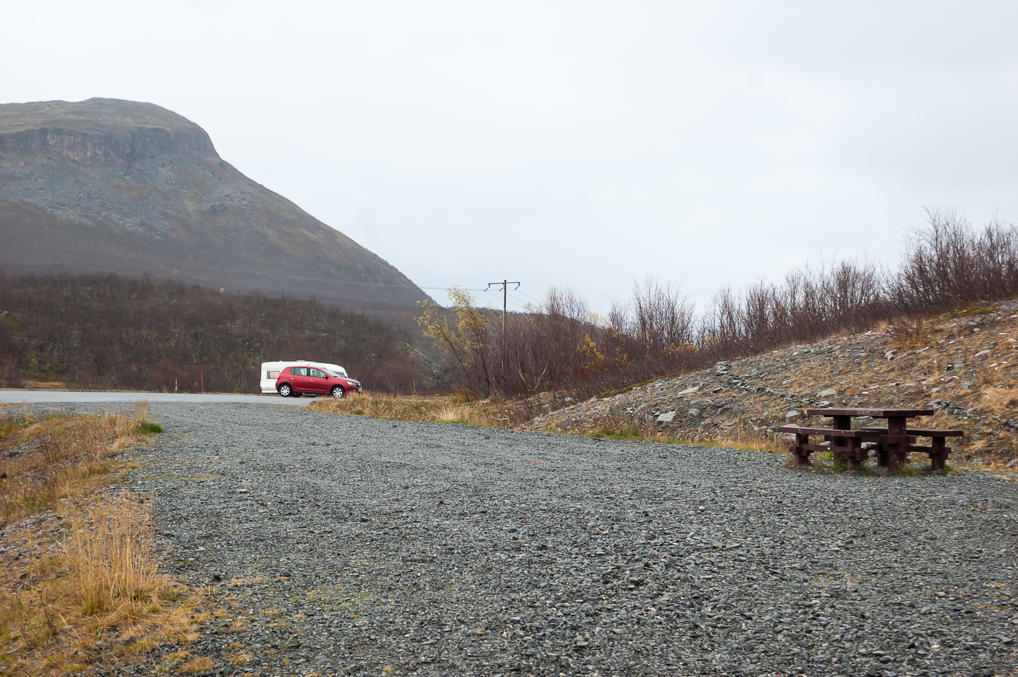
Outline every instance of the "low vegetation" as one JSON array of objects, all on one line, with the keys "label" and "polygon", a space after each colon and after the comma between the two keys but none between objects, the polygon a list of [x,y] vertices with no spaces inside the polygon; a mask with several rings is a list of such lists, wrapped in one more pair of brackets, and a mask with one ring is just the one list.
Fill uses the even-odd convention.
[{"label": "low vegetation", "polygon": [[436,384],[429,364],[411,347],[408,332],[395,326],[311,300],[255,294],[234,294],[192,285],[105,275],[70,275],[6,277],[0,272],[0,386],[39,386],[49,382],[85,389],[130,389],[170,392],[255,392],[260,362],[279,359],[314,359],[338,362],[377,389],[390,392],[430,391]]},{"label": "low vegetation", "polygon": [[37,417],[8,408],[0,412],[0,538],[0,566],[6,574],[0,581],[0,675],[76,674],[96,665],[109,666],[131,662],[162,642],[194,642],[197,637],[192,611],[200,599],[159,572],[151,548],[151,528],[147,506],[135,497],[106,488],[130,462],[120,461],[117,451],[138,442],[158,426],[147,421],[147,404],[140,405],[134,418],[104,414],[96,416],[57,414]]},{"label": "low vegetation", "polygon": [[445,381],[476,397],[517,397],[544,391],[566,392],[576,400],[625,388],[635,382],[707,367],[717,362],[761,353],[791,344],[809,342],[837,333],[864,330],[892,319],[903,343],[923,342],[924,316],[949,311],[980,313],[979,304],[1018,296],[1018,229],[1013,225],[993,223],[978,231],[954,215],[930,211],[926,225],[914,232],[898,269],[885,272],[868,263],[843,262],[822,270],[793,270],[781,284],[758,283],[738,293],[726,288],[717,293],[711,307],[698,316],[676,288],[651,281],[636,285],[630,302],[616,304],[604,318],[593,314],[582,299],[567,290],[552,290],[545,301],[529,313],[509,315],[503,332],[501,319],[473,305],[470,295],[454,289],[452,314],[424,301],[419,322],[423,330],[447,356]]},{"label": "low vegetation", "polygon": [[462,423],[494,427],[505,427],[510,421],[509,414],[505,408],[501,409],[492,403],[480,401],[467,401],[460,397],[447,395],[413,396],[401,396],[363,393],[349,395],[343,399],[321,398],[309,405],[312,410],[403,421]]},{"label": "low vegetation", "polygon": [[[311,410],[392,420],[426,422],[458,423],[501,428],[513,427],[526,421],[533,416],[534,408],[542,398],[521,399],[499,402],[488,400],[469,400],[460,396],[438,395],[416,396],[397,396],[366,394],[350,395],[343,399],[319,399],[308,406]],[[669,436],[645,421],[638,422],[633,419],[609,419],[589,435],[597,438],[619,440],[646,441],[693,446],[705,446],[776,452],[787,452],[787,444],[768,434],[749,435],[737,428],[731,437],[694,440]]]},{"label": "low vegetation", "polygon": [[158,427],[147,420],[147,405],[141,405],[134,420],[114,415],[53,414],[39,418],[7,409],[0,429],[0,444],[3,490],[0,496],[0,527],[33,513],[56,509],[61,501],[87,492],[109,482],[117,463],[111,458],[117,451]]},{"label": "low vegetation", "polygon": [[674,435],[655,427],[649,420],[632,417],[619,418],[608,416],[597,429],[590,433],[592,437],[617,440],[648,441],[687,446],[737,449],[751,451],[761,451],[787,453],[789,445],[772,434],[765,433],[749,434],[741,426],[733,427],[732,434],[724,437],[701,438],[693,439]]}]

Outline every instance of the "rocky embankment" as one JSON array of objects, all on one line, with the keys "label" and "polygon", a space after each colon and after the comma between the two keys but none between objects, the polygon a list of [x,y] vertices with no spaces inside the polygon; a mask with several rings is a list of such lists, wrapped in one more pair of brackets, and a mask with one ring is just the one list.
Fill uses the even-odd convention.
[{"label": "rocky embankment", "polygon": [[965,440],[952,443],[955,461],[1018,467],[1018,301],[993,305],[985,305],[965,313],[919,321],[905,321],[857,334],[835,337],[808,345],[793,346],[641,385],[608,397],[591,399],[535,418],[527,429],[585,433],[632,429],[669,439],[757,445],[775,442],[772,428],[787,423],[829,425],[829,419],[805,417],[807,407],[925,407],[937,410],[923,425],[958,427],[966,432]]}]

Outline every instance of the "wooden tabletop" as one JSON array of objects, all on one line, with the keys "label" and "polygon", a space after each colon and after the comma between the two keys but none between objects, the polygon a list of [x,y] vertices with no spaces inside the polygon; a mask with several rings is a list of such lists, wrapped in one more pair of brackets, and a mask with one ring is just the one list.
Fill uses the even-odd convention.
[{"label": "wooden tabletop", "polygon": [[874,418],[906,418],[924,416],[931,416],[935,413],[933,409],[885,408],[815,408],[806,410],[806,416],[868,416]]}]

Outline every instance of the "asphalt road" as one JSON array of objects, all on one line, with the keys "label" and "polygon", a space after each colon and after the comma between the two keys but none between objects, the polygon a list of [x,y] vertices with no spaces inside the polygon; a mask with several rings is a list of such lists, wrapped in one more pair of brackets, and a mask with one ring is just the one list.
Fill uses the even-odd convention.
[{"label": "asphalt road", "polygon": [[304,406],[314,398],[283,398],[277,395],[166,393],[123,391],[71,391],[49,390],[0,390],[0,403],[11,404],[29,404],[60,403],[69,404],[134,402],[144,400],[154,403],[206,403],[210,404],[233,403],[264,404],[281,404],[295,406]]}]

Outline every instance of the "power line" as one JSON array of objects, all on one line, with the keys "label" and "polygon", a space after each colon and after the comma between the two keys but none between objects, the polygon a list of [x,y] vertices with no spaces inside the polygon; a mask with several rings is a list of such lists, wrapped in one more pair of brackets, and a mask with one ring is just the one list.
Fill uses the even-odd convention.
[{"label": "power line", "polygon": [[532,306],[539,307],[542,303],[528,296],[515,292],[511,291],[510,295],[514,297],[514,300],[522,306]]},{"label": "power line", "polygon": [[422,286],[418,288],[425,290],[437,290],[444,291],[448,292],[450,289],[455,288],[461,289],[465,291],[481,292],[488,291],[488,289],[471,288],[463,288],[452,286],[441,287],[437,286]]},{"label": "power line", "polygon": [[517,289],[518,290],[513,290],[515,294],[517,294],[525,298],[534,303],[539,304],[543,302],[532,297]]}]

